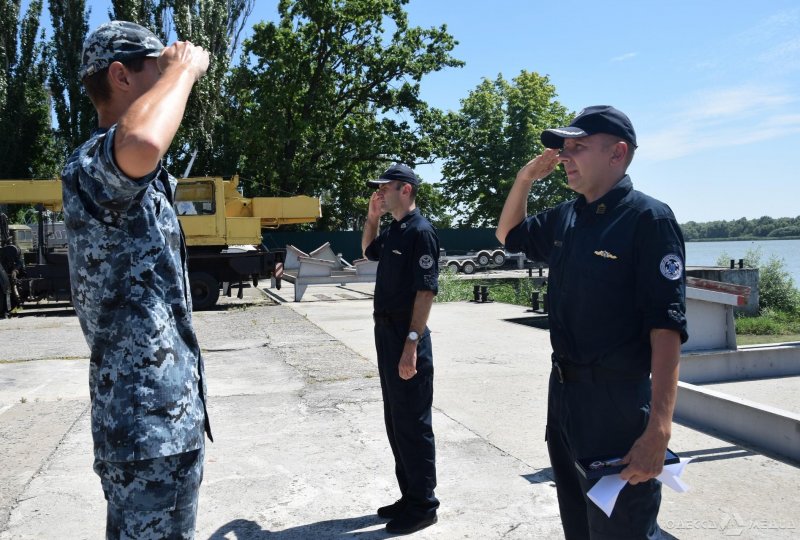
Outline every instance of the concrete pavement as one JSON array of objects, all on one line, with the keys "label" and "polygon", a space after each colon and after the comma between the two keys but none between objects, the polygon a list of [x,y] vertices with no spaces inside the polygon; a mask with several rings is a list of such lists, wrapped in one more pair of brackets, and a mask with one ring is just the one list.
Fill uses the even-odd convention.
[{"label": "concrete pavement", "polygon": [[[244,302],[229,300],[228,308],[195,314],[197,330],[206,357],[211,420],[216,442],[208,445],[206,470],[201,496],[197,538],[253,539],[386,538],[374,509],[397,498],[390,451],[383,431],[381,402],[372,337],[370,286],[310,287],[302,302],[275,305],[249,290]],[[438,454],[440,522],[414,538],[557,538],[561,536],[556,500],[543,438],[549,353],[549,333],[512,322],[526,315],[523,308],[499,304],[434,304],[431,320],[436,371],[434,424]],[[86,347],[74,317],[36,318],[0,321],[0,464],[0,539],[102,538],[105,506],[97,477],[91,471],[91,440],[89,431]],[[665,488],[660,523],[677,538],[794,538],[800,534],[800,469],[682,426],[674,426],[672,449],[696,458],[683,475],[692,491],[679,495]],[[289,286],[277,294],[293,298]],[[791,385],[780,391],[797,392]]]}]

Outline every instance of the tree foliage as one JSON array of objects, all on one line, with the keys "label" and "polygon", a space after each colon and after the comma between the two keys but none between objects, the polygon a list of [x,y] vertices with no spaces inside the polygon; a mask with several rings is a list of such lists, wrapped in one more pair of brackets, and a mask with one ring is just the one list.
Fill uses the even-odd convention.
[{"label": "tree foliage", "polygon": [[20,0],[0,2],[0,76],[0,178],[14,178],[51,177],[58,169],[58,159],[52,135],[49,100],[46,84],[47,78],[47,53],[43,36],[39,37],[39,21],[42,9],[42,0],[32,0],[23,18],[18,21],[20,5]]},{"label": "tree foliage", "polygon": [[48,4],[53,29],[52,52],[49,73],[49,86],[57,123],[55,134],[61,154],[66,157],[78,146],[87,139],[96,122],[96,113],[78,77],[81,62],[82,45],[88,29],[88,12],[84,0],[49,0]]},{"label": "tree foliage", "polygon": [[[754,249],[748,249],[744,256],[743,263],[746,268],[759,268],[759,308],[762,313],[768,310],[794,314],[800,313],[800,292],[796,289],[791,274],[787,271],[785,261],[781,258],[773,256],[764,263],[762,249],[759,247]],[[727,253],[722,253],[717,260],[718,266],[726,266],[731,258]]]},{"label": "tree foliage", "polygon": [[232,153],[225,161],[241,170],[249,194],[278,195],[301,193],[321,195],[324,204],[322,229],[355,229],[366,209],[366,180],[380,173],[392,160],[413,165],[431,158],[434,143],[427,128],[435,114],[419,97],[420,81],[425,74],[461,64],[449,54],[456,43],[444,27],[426,29],[409,26],[403,7],[409,0],[332,0],[300,1],[280,0],[278,23],[257,23],[251,38],[245,42],[241,66],[236,69],[228,87],[235,128],[228,148]]},{"label": "tree foliage", "polygon": [[800,216],[775,218],[765,216],[750,220],[744,218],[728,221],[723,220],[700,223],[691,221],[681,225],[686,240],[735,239],[764,238],[800,238]]},{"label": "tree foliage", "polygon": [[[506,197],[519,169],[544,150],[539,138],[543,129],[564,124],[569,121],[567,109],[556,101],[556,90],[547,77],[533,72],[523,71],[509,83],[501,74],[493,82],[485,78],[461,103],[461,110],[449,114],[445,132],[446,148],[444,152],[443,185],[450,194],[461,226],[480,227],[496,225]],[[529,201],[529,212],[538,212],[575,196],[567,187],[564,171],[558,168],[548,179],[534,183]]]},{"label": "tree foliage", "polygon": [[109,14],[112,19],[130,20],[150,29],[168,45],[175,35],[179,41],[187,40],[210,51],[211,60],[208,72],[197,84],[190,95],[183,121],[167,156],[166,161],[176,175],[182,173],[196,151],[196,160],[193,164],[192,174],[224,174],[236,171],[220,169],[220,160],[225,152],[228,119],[224,111],[229,101],[222,91],[229,75],[231,58],[238,46],[241,33],[253,8],[254,0],[112,0],[112,9]]}]

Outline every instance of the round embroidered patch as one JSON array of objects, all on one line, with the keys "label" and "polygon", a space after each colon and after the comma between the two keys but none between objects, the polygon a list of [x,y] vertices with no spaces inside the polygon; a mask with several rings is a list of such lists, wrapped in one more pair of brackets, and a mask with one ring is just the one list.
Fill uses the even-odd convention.
[{"label": "round embroidered patch", "polygon": [[675,254],[668,254],[662,258],[659,266],[661,274],[666,278],[670,280],[678,280],[682,275],[683,263],[680,257]]},{"label": "round embroidered patch", "polygon": [[427,270],[433,267],[434,261],[432,256],[425,254],[420,257],[419,261],[419,265],[422,269]]}]

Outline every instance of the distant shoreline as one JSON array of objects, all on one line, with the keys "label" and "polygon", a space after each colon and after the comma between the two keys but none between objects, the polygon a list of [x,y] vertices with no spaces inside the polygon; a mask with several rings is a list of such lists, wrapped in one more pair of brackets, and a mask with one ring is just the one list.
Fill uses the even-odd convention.
[{"label": "distant shoreline", "polygon": [[785,240],[796,240],[800,239],[800,236],[789,236],[785,237],[743,237],[719,238],[686,239],[685,242],[705,242],[748,241],[762,241]]}]

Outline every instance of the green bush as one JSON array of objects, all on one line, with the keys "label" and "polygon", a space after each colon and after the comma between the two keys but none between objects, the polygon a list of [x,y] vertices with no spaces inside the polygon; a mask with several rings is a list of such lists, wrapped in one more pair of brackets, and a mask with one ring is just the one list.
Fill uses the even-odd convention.
[{"label": "green bush", "polygon": [[767,308],[790,313],[800,313],[800,296],[789,273],[785,268],[785,262],[781,259],[772,258],[765,266],[760,267],[759,276],[759,306],[762,311]]},{"label": "green bush", "polygon": [[531,294],[535,291],[539,291],[533,280],[527,279],[521,279],[512,283],[504,282],[496,284],[490,285],[489,290],[490,298],[496,301],[511,304],[525,306],[530,306],[531,302]]},{"label": "green bush", "polygon": [[[796,288],[790,273],[786,269],[786,264],[783,259],[773,256],[766,263],[762,263],[762,251],[760,247],[754,249],[748,249],[744,258],[744,266],[748,268],[759,268],[759,308],[762,313],[768,309],[790,313],[800,314],[800,292]],[[726,252],[717,259],[718,266],[727,266],[730,259]]]},{"label": "green bush", "polygon": [[787,335],[800,333],[800,316],[796,313],[789,313],[771,309],[766,307],[758,317],[750,317],[742,315],[737,316],[736,321],[736,334],[742,334],[765,335]]},{"label": "green bush", "polygon": [[468,300],[472,297],[472,282],[465,280],[456,279],[456,273],[447,268],[443,268],[439,275],[438,284],[438,293],[434,300],[437,302],[448,302]]},{"label": "green bush", "polygon": [[490,299],[494,301],[529,307],[530,303],[531,293],[539,290],[536,286],[534,281],[529,279],[497,280],[485,281],[476,276],[475,279],[458,279],[455,273],[446,268],[439,273],[439,292],[435,298],[436,302],[468,301],[473,299],[473,289],[475,285],[487,285]]}]

